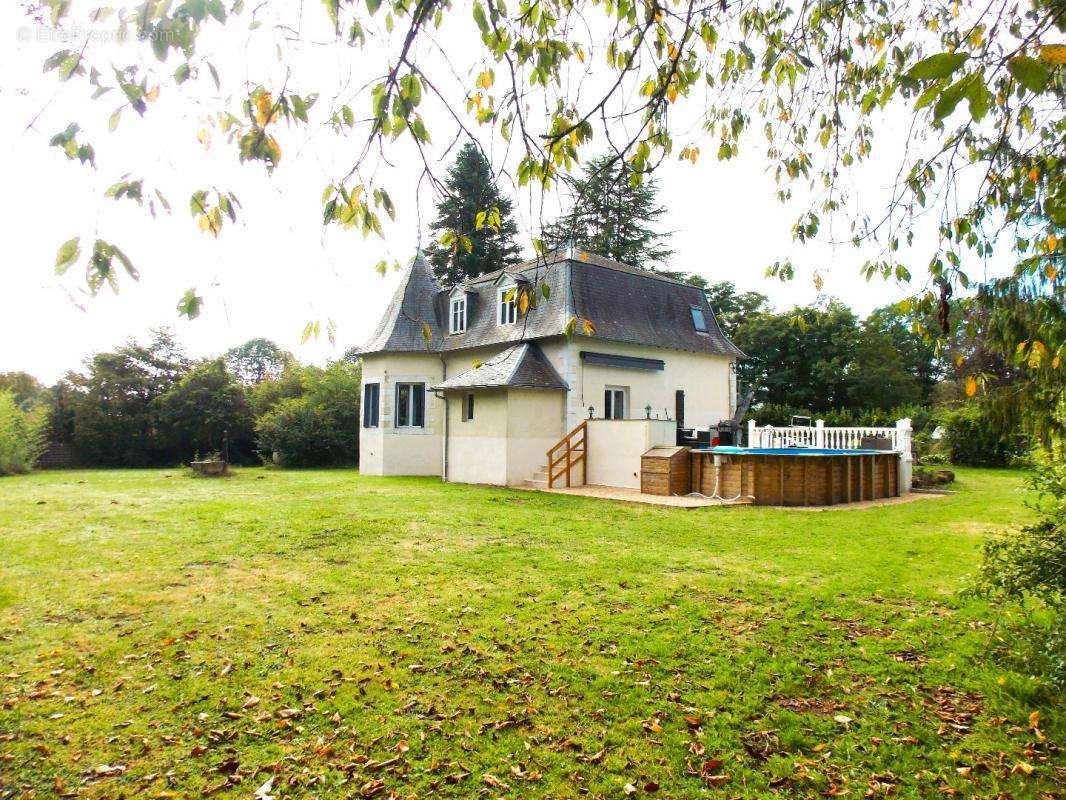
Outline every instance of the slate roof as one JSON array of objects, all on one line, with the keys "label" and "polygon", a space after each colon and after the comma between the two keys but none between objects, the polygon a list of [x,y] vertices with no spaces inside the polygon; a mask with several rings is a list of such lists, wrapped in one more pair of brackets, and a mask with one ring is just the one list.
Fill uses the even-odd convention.
[{"label": "slate roof", "polygon": [[549,361],[536,343],[524,342],[508,348],[482,364],[445,381],[432,389],[441,390],[499,388],[560,389],[566,390],[568,386]]},{"label": "slate roof", "polygon": [[[593,254],[559,251],[472,279],[460,287],[467,295],[467,331],[452,335],[447,332],[447,310],[451,291],[439,287],[426,260],[420,254],[410,265],[372,338],[360,349],[360,353],[448,351],[528,341],[563,335],[569,319],[590,320],[595,329],[591,337],[586,337],[578,324],[575,336],[735,357],[745,356],[720,329],[701,289]],[[512,325],[497,324],[497,294],[501,282],[509,279],[526,280],[536,288],[536,305]],[[692,322],[690,307],[703,310],[708,333],[696,332]],[[423,322],[429,326],[431,336],[428,344],[424,337]],[[548,298],[541,294],[540,285],[548,285]]]}]

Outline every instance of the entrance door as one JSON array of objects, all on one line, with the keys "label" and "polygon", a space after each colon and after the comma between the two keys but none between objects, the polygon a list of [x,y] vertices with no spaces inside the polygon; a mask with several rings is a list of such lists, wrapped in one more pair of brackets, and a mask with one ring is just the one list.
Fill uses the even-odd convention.
[{"label": "entrance door", "polygon": [[676,390],[675,395],[675,416],[677,428],[683,428],[685,420],[685,394],[684,390]]}]

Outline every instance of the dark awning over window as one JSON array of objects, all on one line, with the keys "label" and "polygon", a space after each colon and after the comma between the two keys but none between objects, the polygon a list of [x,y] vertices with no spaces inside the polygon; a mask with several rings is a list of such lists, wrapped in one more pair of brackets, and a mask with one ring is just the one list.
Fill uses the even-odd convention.
[{"label": "dark awning over window", "polygon": [[665,369],[665,362],[661,360],[584,351],[580,351],[581,358],[586,364],[590,364],[647,371],[660,371]]}]

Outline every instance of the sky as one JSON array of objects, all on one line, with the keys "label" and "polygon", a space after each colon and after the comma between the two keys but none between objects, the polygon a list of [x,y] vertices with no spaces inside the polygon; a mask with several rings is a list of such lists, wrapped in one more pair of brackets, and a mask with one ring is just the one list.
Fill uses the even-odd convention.
[{"label": "sky", "polygon": [[[194,357],[212,356],[254,337],[269,337],[304,361],[321,364],[368,337],[401,277],[395,270],[381,276],[372,268],[381,258],[406,264],[427,235],[436,199],[422,176],[422,163],[412,147],[398,142],[373,176],[386,183],[399,212],[381,239],[321,225],[322,188],[350,170],[366,132],[338,137],[322,122],[326,108],[348,100],[359,115],[369,104],[358,90],[378,76],[392,44],[375,38],[363,52],[334,45],[319,4],[297,21],[264,15],[262,27],[250,32],[247,19],[203,34],[196,57],[210,59],[223,78],[220,94],[203,70],[178,93],[169,77],[180,59],[157,66],[150,83],[162,82],[159,98],[142,118],[126,108],[114,133],[107,133],[108,118],[120,103],[112,92],[92,102],[84,78],[64,84],[40,65],[71,36],[80,47],[86,29],[36,26],[15,3],[0,5],[0,34],[12,40],[0,47],[0,169],[5,185],[0,197],[0,226],[5,244],[0,293],[0,371],[24,370],[49,384],[93,354],[169,325]],[[841,298],[861,315],[921,289],[924,283],[867,282],[858,270],[870,252],[822,241],[800,246],[789,233],[797,209],[778,204],[764,154],[756,145],[727,163],[705,155],[695,165],[668,160],[657,173],[675,260],[671,267],[767,294],[777,309],[810,302],[825,294]],[[233,91],[258,83],[278,87],[287,81],[291,92],[321,92],[309,129],[279,127],[282,163],[269,175],[260,163],[238,164],[235,146],[211,122],[211,114],[228,98],[231,109],[240,106]],[[120,293],[87,294],[81,266],[60,277],[53,270],[58,245],[80,234],[83,248],[97,236],[119,244],[141,273],[137,282],[122,275]],[[470,86],[481,67],[469,29],[444,26],[434,37],[449,59],[436,62],[452,108],[462,115],[462,86]],[[187,205],[192,190],[214,187],[235,192],[241,204],[238,220],[215,238],[199,231]],[[520,242],[527,254],[541,219],[551,220],[566,196],[531,193],[504,180],[503,189],[515,199]],[[877,142],[878,156],[850,177],[863,197],[882,197],[896,177],[900,140],[889,133]],[[104,198],[105,190],[126,172],[163,192],[173,209],[153,218],[145,207]],[[441,175],[455,149],[450,110],[426,103],[425,115],[434,140],[430,155]],[[76,119],[96,151],[96,169],[69,160],[48,139]],[[85,51],[101,69],[130,62],[133,43],[108,39],[106,23]],[[191,321],[179,316],[176,304],[189,287],[205,298],[203,314]],[[336,324],[336,340],[300,341],[304,325],[313,319]],[[798,266],[795,280],[785,283],[764,276],[768,264],[788,257]],[[499,141],[488,144],[494,164],[512,167],[518,157]],[[918,248],[910,271],[921,278],[930,251]],[[1006,269],[1007,259],[992,260],[984,275]],[[210,133],[209,149],[196,136],[202,129]],[[879,123],[888,130],[902,120],[888,118]],[[703,141],[703,152],[714,153],[714,142]],[[292,42],[292,26],[299,29],[300,42]]]}]

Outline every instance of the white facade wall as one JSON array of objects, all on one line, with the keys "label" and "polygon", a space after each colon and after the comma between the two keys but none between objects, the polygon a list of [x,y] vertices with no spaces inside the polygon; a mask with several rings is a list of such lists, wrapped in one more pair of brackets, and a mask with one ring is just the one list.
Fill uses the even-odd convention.
[{"label": "white facade wall", "polygon": [[[379,427],[375,429],[360,429],[360,471],[369,475],[440,475],[442,463],[442,440],[444,403],[428,389],[442,380],[443,365],[437,353],[391,353],[365,356],[362,365],[363,383],[380,383]],[[398,382],[426,383],[425,424],[423,428],[395,428],[394,423],[395,387]]]},{"label": "white facade wall", "polygon": [[[730,358],[577,337],[568,340],[561,336],[538,342],[544,354],[571,388],[568,392],[541,390],[475,391],[475,420],[462,422],[461,392],[448,393],[448,477],[451,481],[508,485],[519,484],[546,463],[546,451],[594,410],[589,430],[588,483],[638,488],[641,454],[654,445],[674,443],[675,391],[685,391],[685,424],[689,427],[707,427],[732,416],[735,402],[735,377]],[[360,430],[360,470],[369,475],[442,475],[445,402],[427,388],[471,368],[475,360],[487,361],[510,345],[506,344],[443,354],[433,353],[395,353],[366,356],[363,361],[363,381],[381,384],[379,428]],[[427,385],[425,427],[421,429],[396,429],[393,424],[396,382],[421,382]],[[583,351],[663,360],[665,369],[652,371],[584,364],[579,355]],[[604,420],[604,388],[625,387],[627,398],[626,421]],[[643,425],[647,405],[652,406],[652,421]]]},{"label": "white facade wall", "polygon": [[587,418],[589,405],[594,407],[594,417],[602,417],[604,413],[604,391],[606,386],[625,387],[627,391],[626,418],[643,419],[650,404],[652,419],[673,419],[675,415],[675,392],[680,389],[685,392],[685,426],[705,428],[732,417],[735,409],[735,373],[731,368],[732,358],[636,345],[610,343],[596,340],[580,339],[575,344],[578,358],[581,350],[592,352],[662,360],[665,365],[663,370],[639,370],[580,363],[579,404]]},{"label": "white facade wall", "polygon": [[673,445],[676,437],[676,423],[669,420],[611,420],[593,419],[588,422],[587,484],[640,489],[641,456],[650,448],[662,445]]}]

